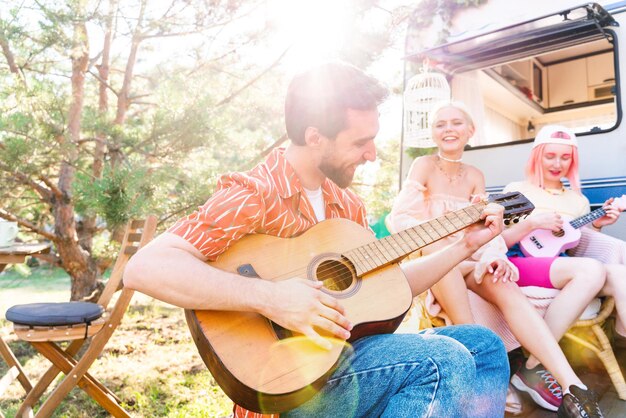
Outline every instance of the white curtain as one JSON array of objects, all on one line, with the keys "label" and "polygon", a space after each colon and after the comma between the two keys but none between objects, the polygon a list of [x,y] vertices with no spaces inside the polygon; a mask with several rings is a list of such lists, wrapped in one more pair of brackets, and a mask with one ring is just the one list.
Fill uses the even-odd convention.
[{"label": "white curtain", "polygon": [[485,108],[486,122],[485,127],[485,141],[482,145],[494,144],[499,143],[503,143],[526,138],[530,136],[525,134],[525,130],[519,125],[496,110],[487,105]]},{"label": "white curtain", "polygon": [[479,81],[478,73],[479,69],[455,75],[452,80],[451,84],[452,100],[463,102],[469,109],[474,120],[476,131],[473,137],[470,139],[469,144],[473,146],[484,145],[486,142],[485,127],[486,123],[485,112],[485,108]]},{"label": "white curtain", "polygon": [[486,103],[484,99],[484,93],[480,75],[480,70],[476,70],[456,75],[452,78],[451,87],[452,95],[453,99],[464,103],[469,109],[475,122],[476,132],[474,136],[470,141],[470,145],[474,146],[487,145],[512,141],[528,137],[520,125]]}]

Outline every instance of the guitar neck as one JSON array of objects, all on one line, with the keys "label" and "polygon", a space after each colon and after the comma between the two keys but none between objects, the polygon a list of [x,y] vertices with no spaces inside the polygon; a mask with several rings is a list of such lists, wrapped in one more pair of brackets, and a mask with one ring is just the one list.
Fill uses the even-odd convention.
[{"label": "guitar neck", "polygon": [[573,228],[578,229],[587,224],[595,220],[600,218],[606,214],[606,212],[603,208],[599,208],[587,214],[570,221],[570,224]]},{"label": "guitar neck", "polygon": [[361,276],[385,266],[399,261],[411,253],[461,230],[479,221],[483,209],[487,203],[480,202],[462,209],[449,213],[411,228],[359,247],[353,249],[342,254],[352,262],[356,269],[357,275]]}]

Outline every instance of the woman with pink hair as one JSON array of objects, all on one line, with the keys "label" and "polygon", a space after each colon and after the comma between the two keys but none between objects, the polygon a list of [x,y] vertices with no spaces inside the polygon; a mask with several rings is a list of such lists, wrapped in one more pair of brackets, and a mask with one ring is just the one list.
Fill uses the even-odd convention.
[{"label": "woman with pink hair", "polygon": [[[585,309],[589,293],[614,296],[617,309],[616,333],[626,339],[626,267],[620,258],[624,251],[624,242],[597,232],[604,226],[614,223],[620,215],[620,209],[611,197],[603,205],[606,214],[590,223],[590,227],[580,228],[587,248],[606,248],[600,251],[574,251],[571,257],[564,253],[551,257],[526,257],[518,242],[535,230],[542,229],[557,232],[562,230],[565,218],[577,218],[590,212],[589,200],[580,192],[578,143],[575,134],[567,127],[556,125],[546,125],[537,133],[526,168],[526,181],[511,183],[505,187],[504,192],[520,191],[536,206],[533,214],[523,221],[506,229],[502,235],[510,249],[508,253],[509,259],[519,270],[518,286],[536,286],[562,290],[547,309],[544,319],[556,337],[560,338]],[[522,369],[514,379],[514,385],[523,390],[530,371]],[[598,282],[590,285],[590,278],[596,278],[598,268],[603,270],[602,286],[594,291],[593,286],[597,286]],[[569,179],[569,188],[564,187],[563,178]],[[591,241],[599,245],[590,246]]]}]

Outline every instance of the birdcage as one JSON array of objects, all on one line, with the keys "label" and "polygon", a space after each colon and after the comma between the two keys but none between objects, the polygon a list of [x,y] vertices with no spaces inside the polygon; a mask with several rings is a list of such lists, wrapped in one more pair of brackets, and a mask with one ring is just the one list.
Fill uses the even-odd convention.
[{"label": "birdcage", "polygon": [[429,124],[429,114],[435,105],[441,102],[450,100],[450,87],[444,75],[440,73],[428,70],[426,65],[423,70],[418,74],[409,79],[404,94],[404,145],[408,147],[423,148],[427,148],[436,146],[431,139],[431,130]]}]

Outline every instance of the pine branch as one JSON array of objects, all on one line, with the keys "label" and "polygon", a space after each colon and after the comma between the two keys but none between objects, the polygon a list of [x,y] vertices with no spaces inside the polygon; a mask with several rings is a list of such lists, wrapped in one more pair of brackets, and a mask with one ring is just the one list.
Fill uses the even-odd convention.
[{"label": "pine branch", "polygon": [[27,84],[25,76],[21,68],[20,69],[15,60],[15,57],[9,45],[8,39],[6,36],[4,20],[0,20],[0,47],[7,61],[8,66],[11,73],[15,74],[16,78],[20,81],[23,86],[27,87]]},{"label": "pine branch", "polygon": [[53,192],[51,189],[47,189],[31,179],[27,174],[15,170],[11,168],[5,164],[0,164],[0,170],[11,174],[21,184],[28,186],[34,190],[44,201],[49,202],[52,196]]}]

